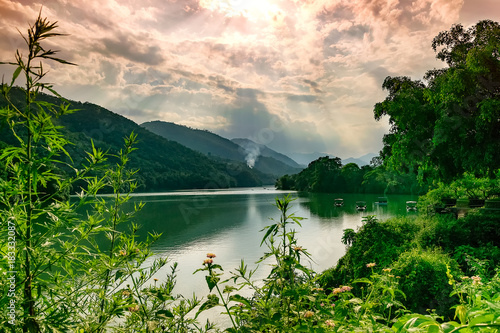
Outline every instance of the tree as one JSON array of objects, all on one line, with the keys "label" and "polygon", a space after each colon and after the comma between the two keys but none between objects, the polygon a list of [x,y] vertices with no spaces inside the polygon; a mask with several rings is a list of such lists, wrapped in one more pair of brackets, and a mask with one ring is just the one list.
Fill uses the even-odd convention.
[{"label": "tree", "polygon": [[379,121],[383,116],[389,116],[390,133],[384,136],[384,147],[381,153],[385,165],[397,172],[418,174],[421,182],[436,180],[451,181],[466,172],[479,176],[492,176],[500,166],[500,126],[500,25],[492,21],[481,21],[467,30],[460,25],[455,25],[448,31],[442,32],[433,39],[432,47],[437,53],[437,58],[446,62],[449,67],[442,69],[428,71],[425,77],[427,84],[407,77],[386,77],[382,87],[390,93],[385,100],[374,107],[374,118]]}]

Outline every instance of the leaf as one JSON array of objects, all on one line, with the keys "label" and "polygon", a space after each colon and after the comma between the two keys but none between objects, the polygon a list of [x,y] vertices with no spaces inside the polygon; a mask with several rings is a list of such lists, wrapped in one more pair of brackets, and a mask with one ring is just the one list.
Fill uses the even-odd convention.
[{"label": "leaf", "polygon": [[12,77],[11,86],[10,84],[11,88],[13,86],[15,81],[19,75],[22,69],[21,65],[20,67],[19,65],[14,72]]},{"label": "leaf", "polygon": [[352,282],[355,283],[366,283],[372,285],[373,285],[373,282],[367,278],[359,278],[361,279],[357,279]]},{"label": "leaf", "polygon": [[204,311],[219,305],[219,298],[215,295],[208,295],[208,300],[203,304],[200,307],[196,314],[194,319],[196,319],[200,313]]},{"label": "leaf", "polygon": [[172,312],[166,309],[162,310],[158,310],[155,315],[160,318],[174,318],[174,316]]},{"label": "leaf", "polygon": [[229,300],[232,301],[238,302],[243,304],[247,306],[247,307],[251,307],[251,305],[249,301],[247,299],[240,295],[236,294],[229,297]]},{"label": "leaf", "polygon": [[219,277],[211,275],[206,275],[208,276],[205,276],[207,284],[209,288],[210,292],[211,292],[214,287],[216,286],[220,279]]},{"label": "leaf", "polygon": [[476,317],[470,320],[469,325],[470,326],[472,326],[481,323],[490,323],[492,322],[494,318],[494,314],[488,314],[486,315],[481,315],[483,316]]},{"label": "leaf", "polygon": [[260,244],[261,247],[262,245],[271,233],[274,232],[278,225],[276,224],[270,226],[269,227]]}]

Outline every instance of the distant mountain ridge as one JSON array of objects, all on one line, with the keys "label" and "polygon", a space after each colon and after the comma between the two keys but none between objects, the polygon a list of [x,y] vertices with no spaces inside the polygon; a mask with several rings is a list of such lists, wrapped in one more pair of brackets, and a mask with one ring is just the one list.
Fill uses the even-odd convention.
[{"label": "distant mountain ridge", "polygon": [[373,153],[369,153],[357,158],[350,157],[342,160],[342,164],[345,165],[349,163],[355,163],[360,167],[365,165],[369,165],[373,157],[375,157],[379,155],[374,153]]},{"label": "distant mountain ridge", "polygon": [[[274,151],[265,146],[259,146],[251,141],[246,139],[240,139],[233,141],[222,137],[206,130],[195,129],[185,126],[169,122],[159,121],[150,121],[140,125],[146,129],[169,140],[175,141],[189,148],[214,158],[220,158],[245,163],[250,167],[264,173],[274,175],[278,177],[288,174],[294,174],[300,172],[302,169],[300,165],[284,155]],[[237,143],[247,144],[245,147]]]},{"label": "distant mountain ridge", "polygon": [[[327,156],[332,158],[333,157],[337,157],[331,154],[316,152],[310,153],[287,153],[286,155],[291,157],[301,165],[306,166],[313,161],[321,157]],[[351,157],[342,160],[342,164],[345,165],[351,163],[356,163],[359,167],[370,164],[372,158],[379,155],[375,153],[369,153],[357,158]]]},{"label": "distant mountain ridge", "polygon": [[275,159],[292,167],[302,169],[303,167],[291,158],[268,147],[264,145],[256,143],[249,139],[239,138],[235,138],[231,140],[231,141],[237,144],[243,148],[247,153],[250,152],[254,155],[259,155],[267,157],[271,157]]},{"label": "distant mountain ridge", "polygon": [[[132,153],[128,167],[132,169],[138,169],[136,180],[140,186],[139,191],[158,191],[180,189],[240,187],[258,186],[270,184],[274,184],[276,177],[248,167],[245,162],[214,160],[199,152],[173,141],[168,140],[147,130],[131,120],[97,105],[85,102],[69,101],[72,109],[80,110],[53,120],[56,124],[62,126],[61,131],[72,144],[65,147],[74,161],[74,166],[78,169],[87,156],[85,151],[92,151],[91,141],[95,147],[114,154],[123,148],[124,138],[129,136],[133,131],[137,136],[137,150]],[[7,147],[18,142],[8,130],[8,126],[0,121],[0,147]],[[14,87],[11,91],[11,98],[21,109],[24,104],[23,91]],[[61,102],[52,95],[40,94],[38,99],[56,104]],[[5,100],[0,95],[0,106],[6,106]],[[110,164],[115,163],[110,156]],[[231,143],[237,150],[238,145]]]}]

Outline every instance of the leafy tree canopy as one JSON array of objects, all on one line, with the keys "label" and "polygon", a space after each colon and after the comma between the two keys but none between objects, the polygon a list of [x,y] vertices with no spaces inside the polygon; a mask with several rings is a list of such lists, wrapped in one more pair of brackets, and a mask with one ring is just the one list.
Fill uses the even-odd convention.
[{"label": "leafy tree canopy", "polygon": [[468,172],[478,176],[494,177],[495,172],[500,166],[500,86],[500,24],[486,19],[467,29],[459,24],[453,26],[450,30],[439,33],[434,39],[432,45],[438,59],[446,62],[448,68],[429,70],[424,78],[425,82],[404,77],[386,77],[382,87],[389,92],[384,101],[376,104],[374,108],[374,118],[379,121],[383,116],[389,116],[390,132],[383,138],[384,146],[381,156],[388,167],[399,172],[411,172],[419,175],[419,180],[423,182],[437,180],[448,182]]}]

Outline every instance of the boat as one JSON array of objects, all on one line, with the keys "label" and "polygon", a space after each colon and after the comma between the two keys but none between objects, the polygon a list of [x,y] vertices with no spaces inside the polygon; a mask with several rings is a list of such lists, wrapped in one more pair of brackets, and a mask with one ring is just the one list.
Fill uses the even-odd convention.
[{"label": "boat", "polygon": [[415,201],[406,201],[406,210],[409,211],[417,211],[417,202]]},{"label": "boat", "polygon": [[360,211],[362,211],[366,210],[367,206],[365,201],[357,201],[356,204],[356,209]]},{"label": "boat", "polygon": [[374,203],[380,206],[386,206],[388,204],[388,200],[387,197],[379,197],[377,202]]},{"label": "boat", "polygon": [[344,204],[344,202],[342,198],[338,198],[334,199],[334,205],[337,207],[342,207]]}]

